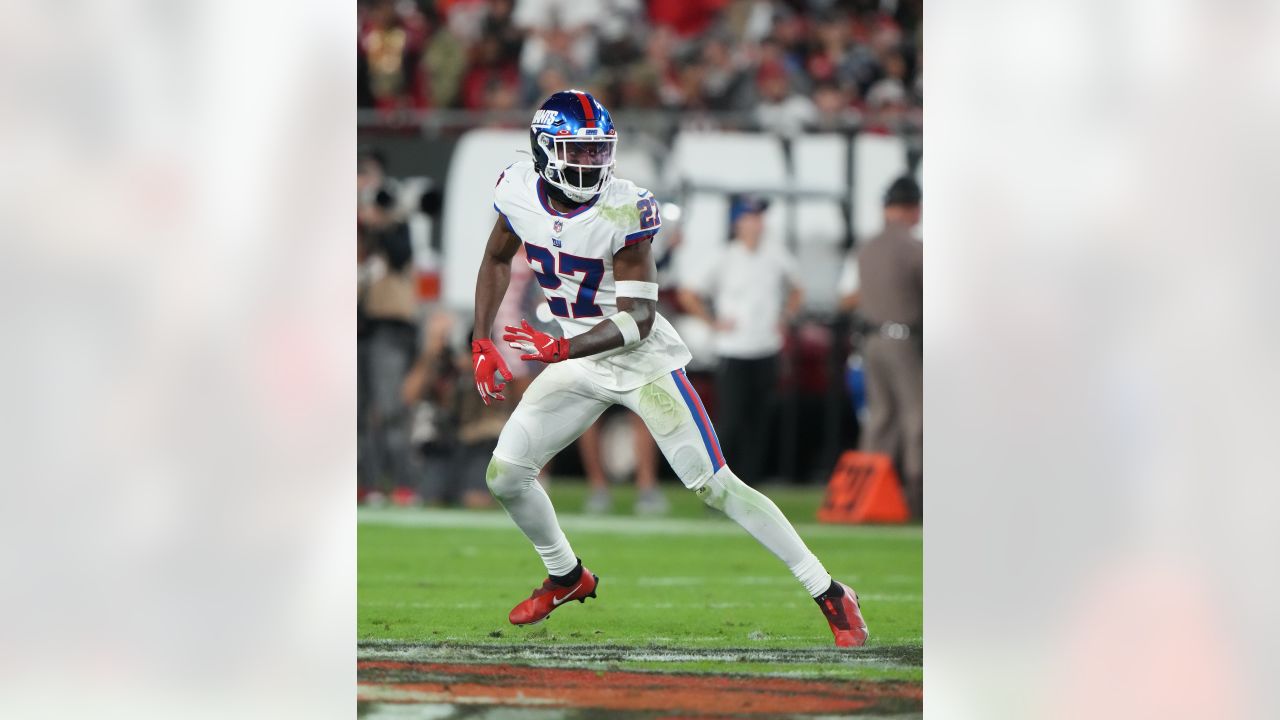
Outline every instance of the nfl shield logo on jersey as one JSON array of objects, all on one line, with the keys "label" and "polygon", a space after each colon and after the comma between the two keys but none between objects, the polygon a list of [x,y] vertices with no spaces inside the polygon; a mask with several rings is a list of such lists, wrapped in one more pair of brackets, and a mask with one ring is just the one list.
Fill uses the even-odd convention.
[{"label": "nfl shield logo on jersey", "polygon": [[558,219],[553,222],[553,231],[558,234],[558,233],[562,232],[563,228],[563,222]]}]

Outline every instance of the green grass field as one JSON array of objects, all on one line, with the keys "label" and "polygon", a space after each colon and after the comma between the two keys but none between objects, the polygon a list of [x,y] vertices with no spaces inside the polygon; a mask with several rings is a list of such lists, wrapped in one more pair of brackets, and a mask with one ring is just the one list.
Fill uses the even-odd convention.
[{"label": "green grass field", "polygon": [[581,482],[557,481],[550,491],[574,549],[601,579],[598,598],[560,608],[541,624],[520,629],[507,623],[507,612],[543,580],[545,572],[530,545],[502,511],[360,509],[358,516],[358,636],[363,654],[447,661],[495,661],[594,668],[764,674],[837,679],[921,681],[922,625],[922,535],[919,526],[867,527],[819,525],[813,519],[822,496],[820,489],[765,488],[831,573],[859,591],[871,635],[867,648],[837,651],[820,611],[783,565],[730,520],[707,510],[691,493],[672,485],[664,486],[674,508],[668,518],[632,518],[630,490],[615,489],[615,516],[579,516],[586,490]]}]

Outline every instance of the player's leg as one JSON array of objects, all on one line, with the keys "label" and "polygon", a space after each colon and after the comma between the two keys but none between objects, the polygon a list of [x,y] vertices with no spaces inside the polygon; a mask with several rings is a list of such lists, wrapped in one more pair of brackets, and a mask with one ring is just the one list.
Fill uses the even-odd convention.
[{"label": "player's leg", "polygon": [[735,520],[785,563],[814,596],[828,589],[831,578],[772,501],[761,493],[744,484],[726,464],[715,433],[700,399],[682,370],[678,370],[624,396],[624,401],[644,419],[658,445],[684,484],[706,502]]},{"label": "player's leg", "polygon": [[510,621],[514,624],[537,623],[564,601],[594,596],[596,577],[582,567],[558,523],[553,505],[537,477],[539,469],[591,425],[611,402],[597,393],[592,385],[567,363],[549,366],[532,382],[503,429],[486,473],[487,486],[532,544],[542,560],[550,576],[534,594],[511,611]]},{"label": "player's leg", "polygon": [[[725,513],[782,561],[828,615],[838,644],[861,645],[866,639],[865,625],[857,611],[856,596],[844,598],[846,587],[834,581],[814,554],[809,550],[790,523],[770,499],[741,481],[726,465],[713,428],[699,397],[682,370],[678,370],[643,387],[625,394],[622,401],[645,420],[655,440],[684,484],[711,506]],[[832,613],[840,616],[843,627],[838,629]]]},{"label": "player's leg", "polygon": [[549,497],[536,478],[541,468],[556,454],[584,432],[610,403],[596,394],[593,387],[569,365],[549,365],[531,384],[503,428],[486,473],[486,479],[489,489],[536,548],[551,575],[562,575],[576,566],[576,559],[559,525]]}]

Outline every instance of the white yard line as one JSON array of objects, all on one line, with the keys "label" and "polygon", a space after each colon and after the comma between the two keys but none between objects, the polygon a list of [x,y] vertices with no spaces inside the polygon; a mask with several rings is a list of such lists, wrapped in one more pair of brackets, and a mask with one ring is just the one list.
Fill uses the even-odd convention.
[{"label": "white yard line", "polygon": [[[565,514],[560,517],[562,528],[575,532],[595,532],[630,535],[687,535],[720,536],[742,535],[744,531],[735,523],[719,518],[694,519],[690,518],[647,518],[620,516],[586,516]],[[516,529],[509,517],[502,511],[481,511],[401,508],[358,508],[357,520],[360,524],[389,526],[476,529]],[[863,537],[902,539],[920,539],[921,528],[913,526],[852,526],[799,523],[795,528],[804,537],[842,538]]]}]

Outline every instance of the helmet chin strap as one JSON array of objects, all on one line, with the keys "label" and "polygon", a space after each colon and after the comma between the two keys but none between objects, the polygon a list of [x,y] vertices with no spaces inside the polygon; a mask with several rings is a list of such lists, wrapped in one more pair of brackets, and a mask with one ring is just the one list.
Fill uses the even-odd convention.
[{"label": "helmet chin strap", "polygon": [[[554,182],[547,180],[547,186],[555,190],[558,197],[563,199],[576,206],[588,202],[599,193],[584,189],[566,188]],[[561,180],[567,182],[566,171],[561,169],[560,174]],[[575,198],[575,195],[580,195],[581,199]],[[602,186],[599,192],[603,192],[604,187]],[[602,174],[608,170],[601,170]],[[604,183],[607,185],[608,181]]]},{"label": "helmet chin strap", "polygon": [[590,197],[583,200],[577,200],[570,197],[564,190],[554,183],[547,182],[546,186],[549,197],[562,205],[570,206],[571,209],[579,206],[590,200]]}]

